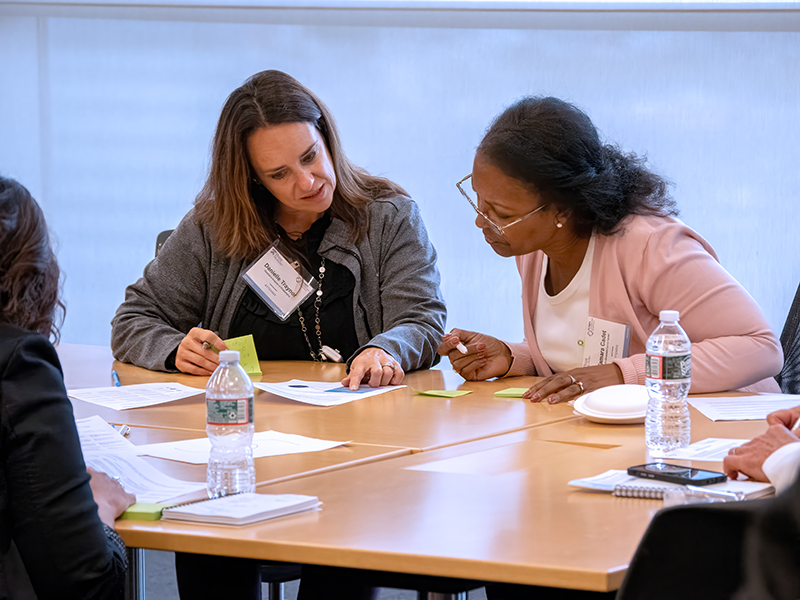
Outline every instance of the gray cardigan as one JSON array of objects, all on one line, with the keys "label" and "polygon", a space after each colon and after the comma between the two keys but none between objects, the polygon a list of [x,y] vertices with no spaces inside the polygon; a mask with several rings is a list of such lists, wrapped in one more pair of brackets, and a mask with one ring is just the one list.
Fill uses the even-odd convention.
[{"label": "gray cardigan", "polygon": [[[436,264],[436,252],[429,240],[417,205],[405,196],[374,200],[369,207],[369,231],[362,241],[354,244],[348,224],[334,217],[319,246],[320,255],[349,269],[355,278],[353,301],[355,328],[361,351],[366,346],[381,348],[398,360],[405,371],[431,367],[438,358],[436,348],[444,332],[446,311],[439,287],[440,277]],[[142,278],[126,289],[125,299],[112,320],[111,348],[116,359],[152,370],[165,370],[165,361],[191,328],[200,324],[227,339],[232,319],[247,285],[241,275],[250,264],[240,259],[232,259],[216,249],[208,229],[191,210],[170,236],[155,259],[146,266]]]}]

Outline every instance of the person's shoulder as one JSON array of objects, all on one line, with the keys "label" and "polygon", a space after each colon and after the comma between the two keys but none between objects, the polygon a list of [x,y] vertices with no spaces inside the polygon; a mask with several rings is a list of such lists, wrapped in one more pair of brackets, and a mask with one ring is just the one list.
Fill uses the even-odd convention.
[{"label": "person's shoulder", "polygon": [[369,203],[368,208],[371,217],[386,216],[393,217],[399,214],[409,214],[418,210],[417,204],[410,198],[403,195],[392,194],[377,197]]},{"label": "person's shoulder", "polygon": [[0,323],[0,369],[4,369],[18,357],[43,359],[55,365],[59,365],[57,354],[54,347],[46,337],[37,332],[31,331],[9,323]]},{"label": "person's shoulder", "polygon": [[614,234],[607,236],[602,236],[606,245],[623,247],[628,250],[632,247],[644,249],[650,246],[666,243],[670,244],[681,238],[690,238],[699,242],[704,246],[709,246],[700,234],[675,217],[651,215],[632,215],[624,220]]}]

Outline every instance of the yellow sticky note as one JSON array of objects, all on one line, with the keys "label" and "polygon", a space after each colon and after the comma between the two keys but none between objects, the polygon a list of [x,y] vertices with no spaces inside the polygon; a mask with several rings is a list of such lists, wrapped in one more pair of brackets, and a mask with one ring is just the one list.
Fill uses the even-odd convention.
[{"label": "yellow sticky note", "polygon": [[262,376],[254,341],[252,334],[230,339],[224,341],[229,350],[236,350],[240,352],[240,364],[249,375],[253,375]]},{"label": "yellow sticky note", "polygon": [[454,398],[466,395],[473,392],[469,390],[432,390],[422,391],[414,389],[417,395],[420,395],[433,397]]},{"label": "yellow sticky note", "polygon": [[522,398],[523,394],[530,388],[506,388],[508,389],[501,390],[494,393],[494,397],[507,398]]},{"label": "yellow sticky note", "polygon": [[150,503],[134,503],[117,518],[124,520],[132,520],[153,521],[160,520],[162,511],[168,504]]}]

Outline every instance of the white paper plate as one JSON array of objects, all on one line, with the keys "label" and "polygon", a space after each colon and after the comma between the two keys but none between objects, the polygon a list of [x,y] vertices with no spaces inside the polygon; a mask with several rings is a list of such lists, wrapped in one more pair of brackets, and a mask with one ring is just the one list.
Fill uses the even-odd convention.
[{"label": "white paper plate", "polygon": [[604,387],[579,397],[574,404],[574,411],[592,421],[605,424],[629,424],[644,423],[648,398],[645,386],[641,385],[616,385]]}]

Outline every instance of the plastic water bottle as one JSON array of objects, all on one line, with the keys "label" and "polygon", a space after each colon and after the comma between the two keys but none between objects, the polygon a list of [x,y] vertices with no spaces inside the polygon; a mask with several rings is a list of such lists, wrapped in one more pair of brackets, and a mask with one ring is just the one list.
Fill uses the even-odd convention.
[{"label": "plastic water bottle", "polygon": [[210,498],[255,491],[255,471],[252,448],[254,429],[254,388],[250,378],[239,363],[239,351],[220,351],[219,356],[220,364],[209,379],[206,388],[207,434],[212,446],[207,473],[207,491]]},{"label": "plastic water bottle", "polygon": [[666,452],[689,445],[691,429],[687,398],[691,384],[691,342],[683,329],[679,326],[679,311],[665,310],[659,313],[661,323],[646,341],[646,387],[649,396],[645,424],[645,440],[648,448],[653,456],[659,456]]}]

